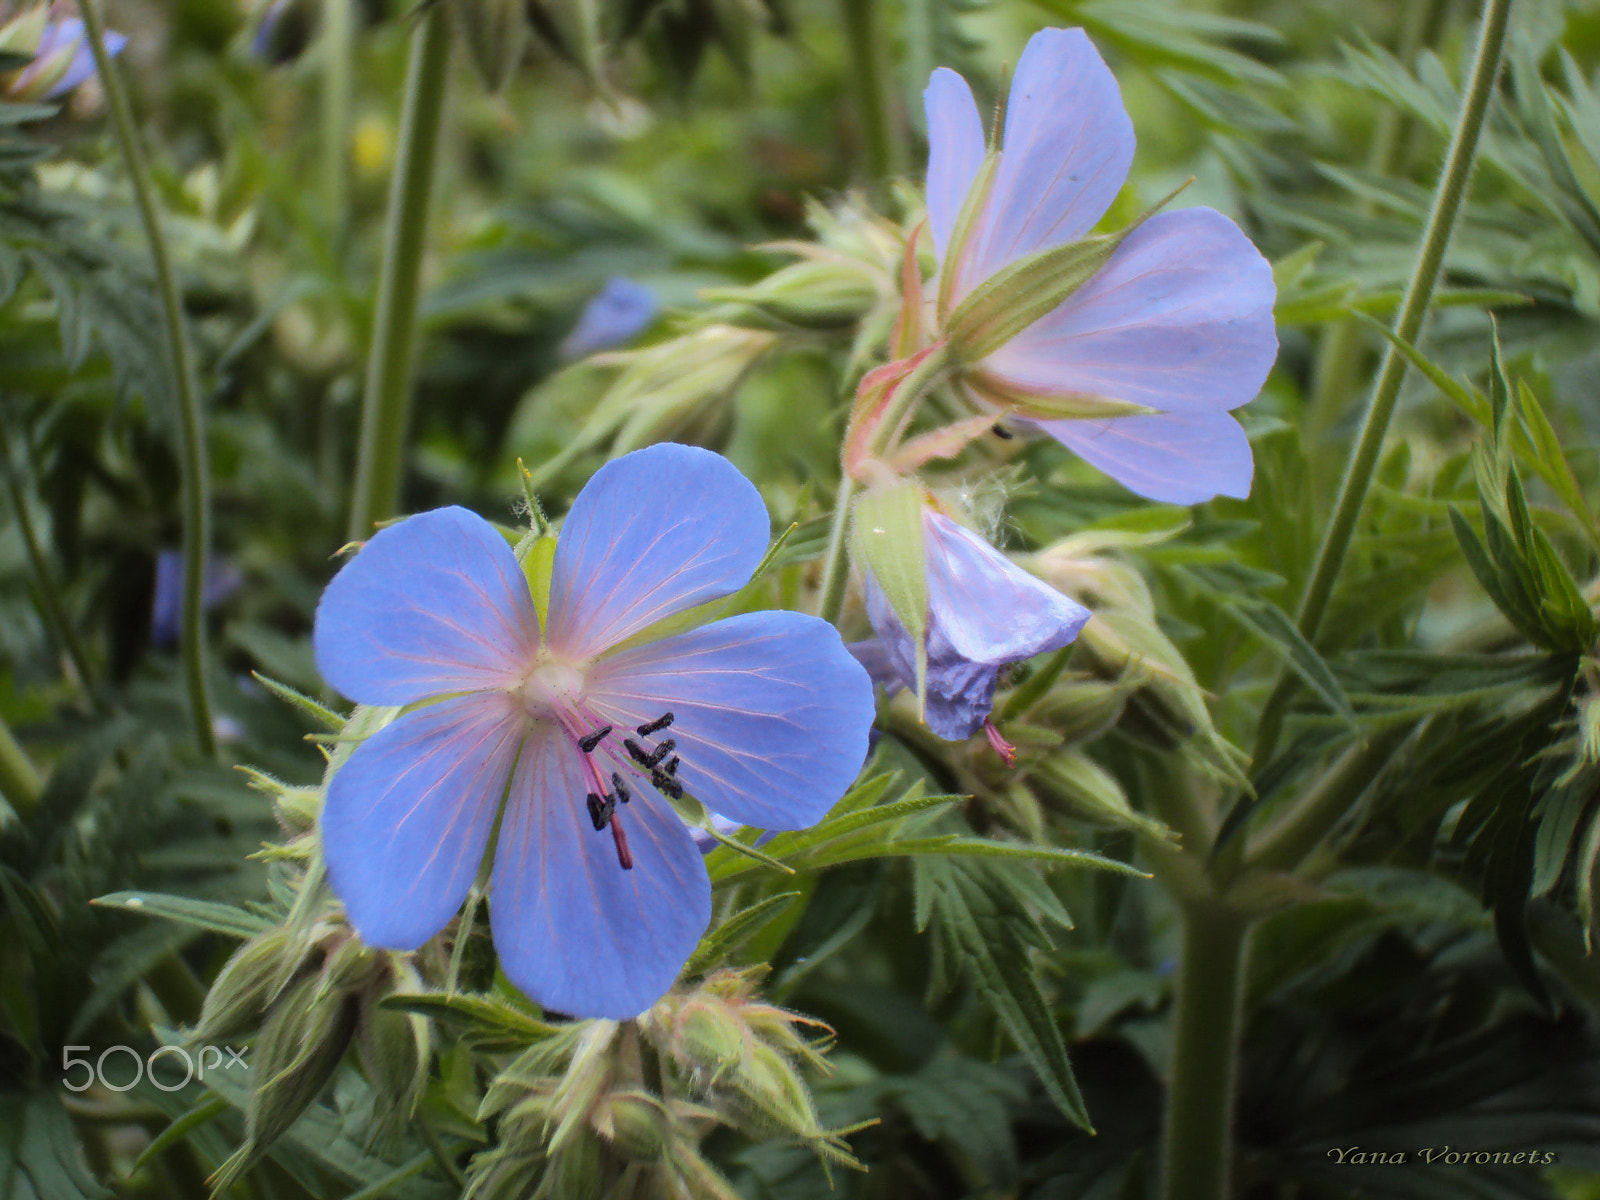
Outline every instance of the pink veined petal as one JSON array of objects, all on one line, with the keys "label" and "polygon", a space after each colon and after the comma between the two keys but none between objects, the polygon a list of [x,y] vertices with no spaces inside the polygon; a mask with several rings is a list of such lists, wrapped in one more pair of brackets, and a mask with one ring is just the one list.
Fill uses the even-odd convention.
[{"label": "pink veined petal", "polygon": [[1135,136],[1114,77],[1082,29],[1045,29],[1031,37],[1019,61],[1009,93],[1001,159],[979,230],[960,267],[956,299],[1008,264],[1028,254],[1073,241],[1089,231],[1106,212],[1126,178],[1134,156]]},{"label": "pink veined petal", "polygon": [[1173,504],[1197,504],[1220,494],[1243,499],[1249,494],[1253,473],[1252,450],[1238,421],[1228,412],[1145,415],[1096,421],[1068,420],[1036,423],[1038,427],[1131,490],[1150,499]]},{"label": "pink veined petal", "polygon": [[440,694],[507,687],[516,682],[532,663],[538,647],[538,620],[527,583],[508,543],[485,520],[462,508],[449,507],[419,514],[379,531],[339,572],[325,590],[316,612],[313,641],[317,664],[324,678],[344,695],[365,704],[402,705]]},{"label": "pink veined petal", "polygon": [[495,853],[490,898],[493,938],[507,976],[543,1007],[575,1016],[623,1020],[639,1015],[669,989],[710,921],[710,886],[701,855],[689,832],[664,800],[636,792],[631,803],[617,806],[634,866],[630,871],[620,867],[611,830],[595,831],[585,805],[587,786],[576,747],[556,728],[542,725],[527,742],[515,773]]},{"label": "pink veined petal", "polygon": [[600,660],[589,677],[589,696],[597,712],[623,729],[645,724],[670,711],[676,720],[659,738],[672,737],[683,764],[677,776],[687,791],[715,812],[765,829],[797,829],[819,821],[854,781],[866,757],[874,709],[872,682],[830,624],[806,615],[783,611],[764,611],[736,616]]},{"label": "pink veined petal", "polygon": [[770,526],[765,506],[754,486],[726,458],[705,449],[662,443],[631,453],[600,468],[580,493],[559,532],[553,570],[547,634],[551,650],[568,661],[589,657],[690,606],[732,594],[747,582],[766,551]]},{"label": "pink veined petal", "polygon": [[928,131],[927,212],[938,259],[942,264],[951,234],[986,152],[984,127],[969,86],[959,74],[947,68],[935,69],[923,94]]},{"label": "pink veined petal", "polygon": [[352,924],[371,946],[412,951],[436,934],[458,910],[476,875],[526,726],[506,693],[484,692],[442,701],[401,717],[360,745],[330,781],[321,818],[321,831],[330,884],[345,905]]},{"label": "pink veined petal", "polygon": [[1156,215],[1129,236],[1097,275],[1059,306],[985,359],[980,370],[1015,390],[1086,394],[1141,404],[1166,412],[1216,412],[1235,408],[1256,397],[1275,360],[1278,347],[1273,316],[1275,288],[1269,264],[1231,220],[1213,209],[1191,208]]}]

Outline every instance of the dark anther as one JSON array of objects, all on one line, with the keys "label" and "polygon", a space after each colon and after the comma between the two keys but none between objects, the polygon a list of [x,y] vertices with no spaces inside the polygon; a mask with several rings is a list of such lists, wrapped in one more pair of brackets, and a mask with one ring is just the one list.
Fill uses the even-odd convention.
[{"label": "dark anther", "polygon": [[993,428],[993,433],[999,438],[1003,440],[1013,440],[1015,435],[997,423]]},{"label": "dark anther", "polygon": [[651,782],[654,787],[675,799],[681,799],[684,793],[684,787],[680,782],[659,769],[652,771]]},{"label": "dark anther", "polygon": [[676,744],[673,739],[669,738],[660,742],[641,764],[653,770],[672,752]]},{"label": "dark anther", "polygon": [[676,755],[661,766],[661,771],[666,775],[671,776],[675,775],[681,760]]},{"label": "dark anther", "polygon": [[674,714],[669,711],[656,720],[644,725],[637,727],[636,732],[641,736],[648,736],[670,726],[674,720]]},{"label": "dark anther", "polygon": [[615,808],[615,799],[609,795],[603,798],[592,793],[588,793],[586,801],[589,813],[596,831],[603,830],[611,818]]},{"label": "dark anther", "polygon": [[654,765],[651,760],[651,755],[631,739],[624,739],[624,747],[636,763],[647,768]]},{"label": "dark anther", "polygon": [[587,754],[592,753],[603,739],[607,737],[612,731],[612,727],[608,725],[580,739],[578,743],[582,751]]},{"label": "dark anther", "polygon": [[611,777],[615,790],[615,796],[621,803],[626,804],[631,801],[631,795],[621,778],[619,774],[614,772]]}]

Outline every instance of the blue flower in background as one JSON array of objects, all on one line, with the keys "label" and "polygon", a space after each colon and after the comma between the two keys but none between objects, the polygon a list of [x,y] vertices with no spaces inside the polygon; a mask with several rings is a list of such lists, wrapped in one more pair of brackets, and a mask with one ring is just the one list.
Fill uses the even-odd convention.
[{"label": "blue flower in background", "polygon": [[652,289],[621,276],[616,276],[609,279],[598,294],[590,301],[559,348],[559,357],[565,361],[572,361],[602,350],[627,343],[648,328],[659,312],[659,300]]},{"label": "blue flower in background", "polygon": [[[179,550],[163,550],[156,557],[151,614],[151,643],[158,647],[167,648],[178,645],[181,630],[183,595],[183,555]],[[208,610],[227,599],[240,587],[243,577],[237,566],[230,562],[208,559],[202,585],[202,609]]]},{"label": "blue flower in background", "polygon": [[[1170,503],[1197,503],[1217,494],[1246,497],[1254,471],[1250,447],[1232,410],[1256,397],[1277,355],[1270,266],[1232,221],[1210,208],[1187,208],[1155,215],[1127,236],[1101,269],[1060,305],[964,372],[963,383],[979,401],[1001,406],[1030,395],[1111,399],[1159,410],[1149,415],[1032,422],[1136,493]],[[941,289],[947,309],[1020,258],[1085,237],[1107,211],[1127,175],[1134,154],[1135,136],[1115,79],[1083,31],[1048,29],[1033,35],[1019,61],[1007,103],[1004,133],[991,185],[953,247],[959,217],[988,154],[982,120],[966,81],[946,67],[935,71],[924,94],[929,131],[928,216],[941,266]]]},{"label": "blue flower in background", "polygon": [[[1000,668],[1071,643],[1091,614],[1086,608],[1018,567],[979,536],[943,514],[926,507],[922,516],[928,593],[925,722],[934,733],[948,741],[964,740],[983,728],[1003,755],[1009,751],[988,722]],[[879,644],[857,643],[856,657],[872,668],[885,661],[905,688],[916,689],[917,646],[869,569],[862,572],[866,610]],[[881,665],[873,677],[883,678]]]},{"label": "blue flower in background", "polygon": [[[75,18],[45,24],[31,63],[18,72],[5,85],[6,93],[14,98],[31,99],[35,98],[56,99],[77,88],[95,73],[95,64],[83,22]],[[105,33],[106,52],[113,57],[126,46],[127,36],[108,29]]]},{"label": "blue flower in background", "polygon": [[665,797],[685,792],[734,821],[769,829],[795,829],[818,821],[852,783],[864,759],[874,710],[871,685],[830,624],[786,610],[743,614],[654,641],[629,639],[694,605],[730,595],[747,582],[768,546],[769,520],[757,490],[725,459],[704,449],[658,444],[601,467],[577,498],[557,540],[543,628],[522,568],[502,536],[484,520],[458,507],[420,514],[377,533],[329,584],[317,611],[313,641],[320,670],[333,687],[365,705],[425,705],[403,715],[360,745],[329,783],[321,827],[330,881],[366,942],[391,949],[416,949],[444,927],[470,891],[505,797],[488,897],[494,941],[507,976],[545,1007],[578,1016],[626,1019],[643,1011],[670,987],[709,920],[709,881],[696,843]]}]

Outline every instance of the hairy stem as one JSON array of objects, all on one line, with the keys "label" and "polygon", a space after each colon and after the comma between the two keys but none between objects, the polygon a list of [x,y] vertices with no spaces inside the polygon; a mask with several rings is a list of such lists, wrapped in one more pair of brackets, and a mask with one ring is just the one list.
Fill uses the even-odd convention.
[{"label": "hairy stem", "polygon": [[353,542],[370,536],[374,522],[394,515],[398,501],[405,440],[410,418],[414,349],[421,271],[446,86],[450,39],[447,4],[431,4],[413,35],[402,114],[398,156],[390,190],[376,306],[363,403],[357,465],[348,536]]},{"label": "hairy stem", "polygon": [[179,410],[184,562],[181,649],[196,744],[204,756],[215,756],[216,746],[206,671],[206,641],[202,607],[210,521],[209,479],[200,389],[193,353],[188,339],[180,295],[165,237],[161,229],[154,191],[122,80],[106,49],[99,0],[80,0],[80,9],[121,152],[133,188],[152,257],[162,308],[162,324]]},{"label": "hairy stem", "polygon": [[[1427,312],[1458,211],[1465,196],[1479,137],[1494,92],[1512,0],[1486,0],[1472,69],[1418,253],[1394,328],[1401,341],[1415,344]],[[1407,368],[1406,359],[1391,345],[1385,352],[1375,388],[1340,487],[1339,494],[1296,618],[1299,630],[1314,642],[1352,537],[1381,450]],[[1270,757],[1281,731],[1294,677],[1284,671],[1264,710],[1253,757],[1258,767]]]},{"label": "hairy stem", "polygon": [[1181,956],[1175,1005],[1172,1070],[1167,1102],[1162,1193],[1164,1200],[1223,1200],[1230,1195],[1233,1102],[1249,921],[1244,915],[1219,904],[1189,903],[1183,907]]}]

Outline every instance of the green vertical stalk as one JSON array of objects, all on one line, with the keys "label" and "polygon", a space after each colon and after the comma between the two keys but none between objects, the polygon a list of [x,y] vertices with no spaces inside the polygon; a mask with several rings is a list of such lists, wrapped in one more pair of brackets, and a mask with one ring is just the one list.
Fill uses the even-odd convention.
[{"label": "green vertical stalk", "polygon": [[[1426,316],[1455,220],[1466,193],[1480,134],[1494,92],[1512,0],[1486,0],[1471,73],[1418,253],[1394,329],[1401,341],[1415,343]],[[1338,497],[1298,612],[1297,625],[1306,638],[1314,642],[1338,576],[1379,457],[1407,367],[1407,360],[1391,345],[1387,348],[1356,445],[1348,462]],[[1280,735],[1293,677],[1283,672],[1263,712],[1253,759],[1259,765],[1269,758]]]},{"label": "green vertical stalk", "polygon": [[[6,802],[18,812],[25,814],[36,806],[43,790],[43,781],[38,771],[4,721],[0,719],[0,799]],[[0,811],[0,828],[7,823],[5,813]]]},{"label": "green vertical stalk", "polygon": [[354,0],[324,0],[322,43],[322,175],[323,199],[329,226],[336,238],[343,230],[347,217],[347,145],[352,87],[351,68],[354,34]]},{"label": "green vertical stalk", "polygon": [[1175,1005],[1172,1073],[1168,1092],[1163,1161],[1163,1200],[1225,1200],[1231,1194],[1232,1130],[1237,1056],[1249,923],[1245,916],[1217,903],[1190,903],[1183,907],[1181,956]]},{"label": "green vertical stalk", "polygon": [[3,462],[7,491],[36,581],[45,614],[71,664],[79,686],[87,692],[91,682],[89,659],[69,614],[41,545],[28,508],[27,499],[20,482],[11,444],[2,422],[0,422],[0,458]]},{"label": "green vertical stalk", "polygon": [[875,185],[897,171],[900,167],[899,144],[892,125],[892,107],[883,62],[887,46],[879,25],[880,5],[878,0],[839,0],[839,15],[846,41],[852,88],[855,94],[862,135],[866,172]]},{"label": "green vertical stalk", "polygon": [[421,268],[443,110],[450,46],[447,4],[435,3],[421,16],[412,41],[401,123],[399,153],[391,185],[382,248],[382,263],[362,411],[355,485],[347,536],[354,541],[369,537],[375,522],[393,515],[397,507],[406,435],[410,419],[412,377]]},{"label": "green vertical stalk", "polygon": [[182,478],[184,576],[181,648],[196,743],[202,754],[214,757],[216,748],[206,671],[206,642],[202,608],[203,586],[209,546],[209,482],[200,389],[170,254],[160,225],[155,196],[122,80],[105,47],[104,25],[97,0],[80,0],[81,14],[148,241],[162,304],[162,324],[178,403]]}]

